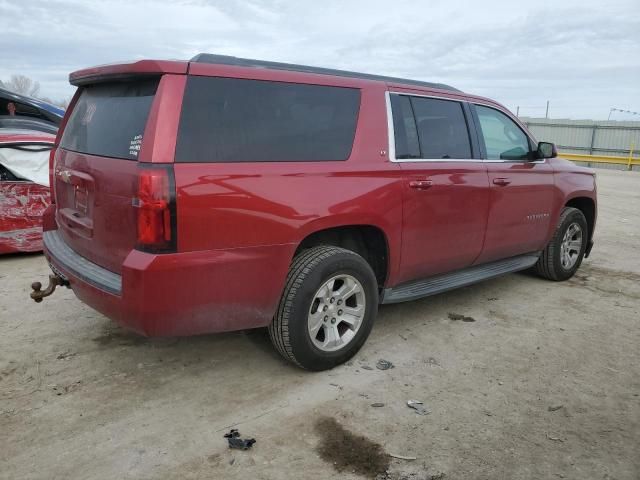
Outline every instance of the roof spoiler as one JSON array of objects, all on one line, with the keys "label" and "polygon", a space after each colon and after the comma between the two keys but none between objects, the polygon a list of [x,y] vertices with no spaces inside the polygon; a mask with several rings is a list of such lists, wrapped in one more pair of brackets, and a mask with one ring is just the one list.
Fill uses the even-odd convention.
[{"label": "roof spoiler", "polygon": [[142,76],[146,76],[161,75],[166,73],[181,74],[187,74],[188,63],[183,61],[161,60],[142,60],[131,62],[124,62],[97,66],[84,69],[73,72],[69,75],[69,81],[73,86],[78,86],[109,81],[123,81]]}]

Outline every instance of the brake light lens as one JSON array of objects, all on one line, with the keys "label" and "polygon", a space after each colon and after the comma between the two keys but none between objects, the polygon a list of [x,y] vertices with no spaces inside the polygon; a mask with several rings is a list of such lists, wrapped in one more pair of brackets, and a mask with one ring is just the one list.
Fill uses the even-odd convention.
[{"label": "brake light lens", "polygon": [[145,167],[140,169],[138,176],[138,195],[134,202],[137,209],[137,249],[145,251],[155,253],[176,251],[176,222],[175,183],[171,166],[161,166],[153,168]]}]

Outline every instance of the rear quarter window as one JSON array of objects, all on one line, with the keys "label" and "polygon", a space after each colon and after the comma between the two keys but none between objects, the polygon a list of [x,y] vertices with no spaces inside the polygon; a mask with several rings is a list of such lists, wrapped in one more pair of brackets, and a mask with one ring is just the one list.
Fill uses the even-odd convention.
[{"label": "rear quarter window", "polygon": [[84,87],[67,123],[61,139],[61,147],[76,152],[108,157],[137,160],[151,106],[157,89],[158,79],[148,79],[136,81],[103,83]]},{"label": "rear quarter window", "polygon": [[360,102],[360,93],[359,89],[293,83],[225,78],[192,76],[188,80],[183,102],[176,152],[176,162],[266,162],[289,161],[339,161],[348,159],[352,149]]}]

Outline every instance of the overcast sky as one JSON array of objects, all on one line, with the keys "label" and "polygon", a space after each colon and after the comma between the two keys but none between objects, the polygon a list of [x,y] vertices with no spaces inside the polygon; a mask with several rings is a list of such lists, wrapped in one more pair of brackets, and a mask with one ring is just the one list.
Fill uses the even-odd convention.
[{"label": "overcast sky", "polygon": [[[0,16],[3,20],[0,35],[0,79],[6,80],[12,73],[24,74],[40,82],[42,95],[54,98],[70,97],[74,90],[68,83],[68,73],[79,68],[116,61],[149,58],[188,59],[199,51],[360,71],[448,83],[464,91],[492,97],[514,111],[520,106],[520,115],[544,116],[546,100],[550,101],[550,117],[606,118],[611,107],[640,112],[640,0],[518,1],[485,0],[473,2],[380,0],[357,1],[211,0],[157,1],[131,0],[0,0]],[[614,113],[612,119],[640,120],[640,116]]]}]

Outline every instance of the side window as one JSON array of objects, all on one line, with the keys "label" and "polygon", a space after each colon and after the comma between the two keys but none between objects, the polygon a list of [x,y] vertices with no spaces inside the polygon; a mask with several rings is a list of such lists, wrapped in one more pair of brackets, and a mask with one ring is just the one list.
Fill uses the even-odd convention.
[{"label": "side window", "polygon": [[288,161],[344,161],[350,156],[354,139],[360,103],[360,93],[358,89],[328,86],[230,78],[189,76],[184,97],[176,149],[176,162],[265,162]]},{"label": "side window", "polygon": [[395,142],[395,157],[398,159],[403,159],[420,158],[420,151],[415,121],[409,97],[398,95],[391,95],[391,101],[393,116],[393,123]]},{"label": "side window", "polygon": [[508,117],[502,113],[492,108],[476,105],[476,109],[484,141],[487,154],[487,159],[494,160],[527,160],[529,157],[529,142],[527,137],[523,131]]},{"label": "side window", "polygon": [[472,158],[470,138],[461,102],[419,97],[410,97],[416,122],[422,159],[468,159]]}]

